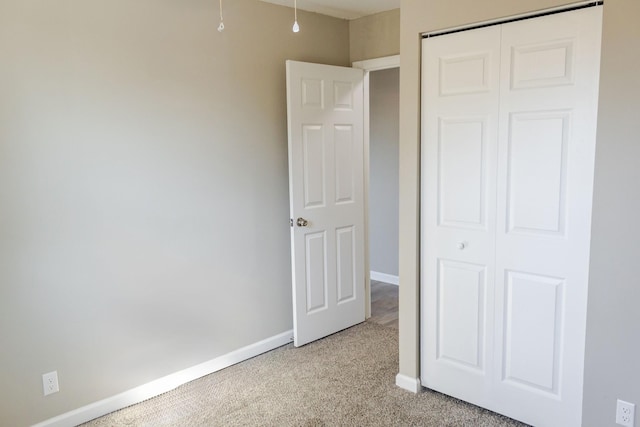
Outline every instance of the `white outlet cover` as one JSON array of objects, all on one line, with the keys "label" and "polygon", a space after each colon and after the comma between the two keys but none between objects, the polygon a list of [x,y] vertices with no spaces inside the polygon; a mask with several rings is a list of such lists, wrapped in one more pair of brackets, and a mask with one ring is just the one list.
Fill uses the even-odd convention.
[{"label": "white outlet cover", "polygon": [[619,399],[617,400],[616,415],[616,424],[627,427],[634,427],[635,423],[635,404],[633,404]]},{"label": "white outlet cover", "polygon": [[45,396],[54,393],[58,392],[59,390],[58,375],[56,370],[52,372],[48,373],[42,375],[44,397]]}]

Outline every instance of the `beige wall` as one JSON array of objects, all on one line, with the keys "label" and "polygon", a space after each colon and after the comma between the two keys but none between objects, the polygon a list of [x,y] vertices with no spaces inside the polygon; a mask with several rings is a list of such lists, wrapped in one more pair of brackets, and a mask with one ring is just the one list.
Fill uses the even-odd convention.
[{"label": "beige wall", "polygon": [[[615,418],[615,399],[619,397],[640,404],[640,372],[635,365],[640,358],[640,345],[637,339],[640,320],[640,287],[635,267],[638,254],[640,199],[636,196],[640,173],[637,165],[640,154],[638,112],[640,108],[640,84],[637,79],[640,62],[640,53],[637,48],[640,38],[636,19],[640,14],[640,4],[635,0],[608,0],[605,5],[601,80],[593,219],[593,232],[589,296],[583,420],[585,426],[613,426]],[[401,9],[400,202],[400,278],[402,285],[400,292],[400,374],[419,378],[419,157],[419,143],[420,33],[533,11],[569,3],[565,0],[495,0],[479,3],[474,0],[457,0],[449,2],[434,0],[402,0]]]},{"label": "beige wall", "polygon": [[400,53],[400,9],[395,9],[349,21],[350,37],[350,58],[351,62],[388,56],[396,55]]},{"label": "beige wall", "polygon": [[[285,59],[349,65],[348,22],[300,11],[301,33],[291,33],[291,9],[252,0],[225,1],[227,30],[219,34],[217,2],[206,0],[2,0],[0,8],[0,290],[0,426],[21,426],[44,420],[289,330],[292,326],[288,209]],[[58,369],[61,392],[43,398],[41,374]]]}]

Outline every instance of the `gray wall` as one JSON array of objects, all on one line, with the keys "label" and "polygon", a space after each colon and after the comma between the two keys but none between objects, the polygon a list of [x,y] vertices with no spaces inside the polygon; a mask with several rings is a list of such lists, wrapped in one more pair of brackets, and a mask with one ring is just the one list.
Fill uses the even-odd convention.
[{"label": "gray wall", "polygon": [[[640,66],[640,28],[636,22],[640,12],[640,3],[636,0],[608,0],[604,7],[601,77],[592,232],[583,415],[583,425],[590,427],[615,426],[615,401],[618,397],[640,405],[640,370],[636,366],[640,356],[639,328],[640,322],[640,281],[637,274],[637,260],[640,255],[637,243],[640,239],[640,201],[637,188],[640,177],[638,162],[640,158],[640,123],[637,118],[640,107],[640,83],[637,77]],[[401,0],[401,28],[400,185],[400,314],[399,322],[400,354],[400,374],[416,378],[419,374],[419,260],[418,256],[419,184],[419,98],[420,78],[419,65],[420,33],[571,3],[566,0],[491,0],[481,3],[474,0],[458,0],[447,2],[435,0]]]},{"label": "gray wall", "polygon": [[[291,33],[291,9],[252,0],[226,1],[226,31],[218,34],[218,2],[207,0],[2,0],[0,8],[0,290],[0,426],[19,426],[34,423],[113,395],[285,331],[292,328],[286,130],[285,59],[349,65],[348,22],[299,11],[300,34]],[[43,398],[41,374],[58,369],[61,392]]]},{"label": "gray wall", "polygon": [[397,276],[398,272],[398,159],[399,119],[399,68],[370,72],[370,167],[369,214],[370,270],[377,272]]},{"label": "gray wall", "polygon": [[616,398],[636,403],[636,426],[640,425],[640,331],[640,278],[638,274],[638,260],[640,256],[640,193],[637,186],[640,181],[640,83],[637,78],[640,73],[640,27],[637,20],[640,15],[640,3],[636,0],[611,0],[606,2],[604,9],[603,40],[594,196],[585,371],[585,386],[583,413],[584,426],[591,427],[615,426]]}]

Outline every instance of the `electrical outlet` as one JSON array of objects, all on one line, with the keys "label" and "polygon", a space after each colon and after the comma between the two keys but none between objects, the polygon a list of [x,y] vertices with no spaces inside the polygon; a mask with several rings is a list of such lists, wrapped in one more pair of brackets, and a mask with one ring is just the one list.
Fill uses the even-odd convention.
[{"label": "electrical outlet", "polygon": [[633,404],[619,399],[617,400],[616,419],[616,424],[628,427],[634,427],[635,409],[635,404]]},{"label": "electrical outlet", "polygon": [[59,390],[58,376],[57,371],[54,371],[49,373],[43,374],[42,378],[43,382],[43,388],[44,396],[54,393],[58,392]]}]

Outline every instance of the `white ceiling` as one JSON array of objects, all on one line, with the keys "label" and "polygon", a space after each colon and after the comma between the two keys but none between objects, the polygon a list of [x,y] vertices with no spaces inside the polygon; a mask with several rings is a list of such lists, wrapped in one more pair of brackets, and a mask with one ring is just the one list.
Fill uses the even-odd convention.
[{"label": "white ceiling", "polygon": [[[297,0],[297,5],[298,9],[314,12],[345,19],[354,19],[384,11],[395,9],[400,7],[400,0]],[[285,6],[293,7],[295,0],[262,0],[262,1]]]}]

